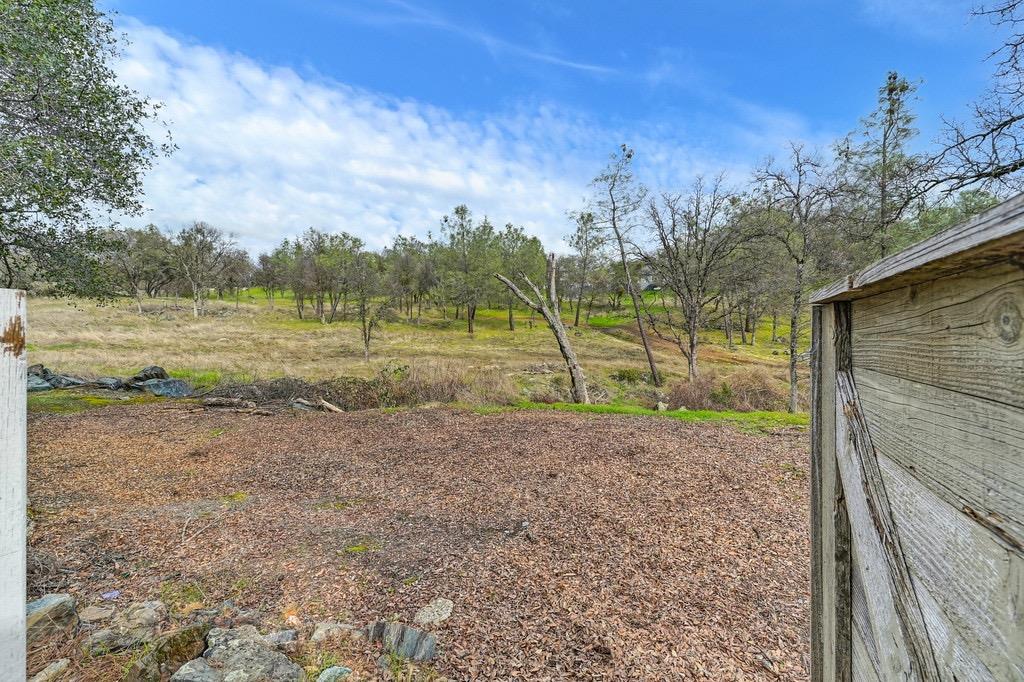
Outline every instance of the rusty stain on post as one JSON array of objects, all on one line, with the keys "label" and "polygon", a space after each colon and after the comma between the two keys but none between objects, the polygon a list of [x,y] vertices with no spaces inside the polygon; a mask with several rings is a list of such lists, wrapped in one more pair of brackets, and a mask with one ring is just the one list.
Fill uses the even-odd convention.
[{"label": "rusty stain on post", "polygon": [[0,344],[3,348],[3,352],[19,356],[24,352],[26,343],[25,327],[20,315],[15,315],[5,326],[2,335],[0,335]]}]

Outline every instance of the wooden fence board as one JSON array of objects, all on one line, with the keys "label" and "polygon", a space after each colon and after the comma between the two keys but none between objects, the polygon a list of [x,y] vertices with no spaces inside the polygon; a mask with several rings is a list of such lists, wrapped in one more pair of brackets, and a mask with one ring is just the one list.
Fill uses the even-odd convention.
[{"label": "wooden fence board", "polygon": [[863,369],[854,369],[854,375],[875,448],[911,472],[930,490],[953,508],[970,516],[989,530],[1008,546],[1024,552],[1024,411],[1011,406]]},{"label": "wooden fence board", "polygon": [[1024,408],[1024,269],[1017,265],[1002,263],[920,285],[901,289],[858,300],[853,305],[853,365],[858,369],[868,369]]},{"label": "wooden fence board", "polygon": [[909,472],[880,453],[878,458],[906,559],[919,596],[925,591],[938,607],[930,609],[921,607],[929,613],[929,633],[935,635],[937,621],[949,630],[940,641],[933,637],[933,649],[948,663],[958,660],[972,670],[987,669],[994,679],[1024,679],[1024,606],[1014,596],[1024,593],[1024,556],[1001,544],[971,518],[958,511],[918,482]]},{"label": "wooden fence board", "polygon": [[834,421],[835,409],[835,356],[833,340],[832,306],[816,306],[813,312],[815,333],[812,352],[812,415],[815,437],[812,443],[811,464],[812,593],[812,669],[816,680],[850,680],[852,676],[850,591],[850,529],[836,466]]},{"label": "wooden fence board", "polygon": [[821,303],[858,298],[933,279],[954,272],[968,270],[996,260],[1018,257],[1024,252],[1024,193],[960,224],[954,226],[900,252],[879,261],[855,274],[847,276],[811,295],[811,303]]}]

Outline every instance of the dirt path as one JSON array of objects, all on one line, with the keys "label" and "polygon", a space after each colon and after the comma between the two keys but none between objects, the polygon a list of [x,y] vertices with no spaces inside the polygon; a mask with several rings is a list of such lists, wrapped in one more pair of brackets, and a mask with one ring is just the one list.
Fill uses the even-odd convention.
[{"label": "dirt path", "polygon": [[[526,411],[488,415],[446,410],[257,416],[195,411],[179,404],[107,408],[76,415],[33,416],[30,421],[30,499],[36,522],[31,549],[54,558],[64,573],[40,572],[30,580],[30,596],[61,588],[90,603],[106,590],[121,589],[125,600],[150,598],[217,603],[226,598],[262,612],[268,626],[294,614],[307,623],[332,617],[358,623],[395,615],[410,623],[416,609],[439,595],[455,601],[454,616],[436,629],[442,653],[435,667],[452,679],[807,679],[808,561],[806,433],[745,434],[726,426],[686,424],[675,420]],[[365,651],[356,668],[372,671],[373,653]]]}]

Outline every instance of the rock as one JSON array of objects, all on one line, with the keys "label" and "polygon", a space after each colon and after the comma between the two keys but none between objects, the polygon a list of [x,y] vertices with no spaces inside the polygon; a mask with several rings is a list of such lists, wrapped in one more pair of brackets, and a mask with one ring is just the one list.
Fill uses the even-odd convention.
[{"label": "rock", "polygon": [[155,395],[164,397],[183,398],[191,395],[192,391],[191,386],[185,381],[178,379],[151,379],[134,384],[135,387],[145,390]]},{"label": "rock", "polygon": [[317,407],[308,401],[301,399],[296,399],[288,403],[291,408],[304,411],[318,411]]},{"label": "rock", "polygon": [[131,377],[129,381],[132,383],[141,383],[155,379],[168,379],[170,378],[166,371],[161,367],[153,365],[145,367]]},{"label": "rock", "polygon": [[153,641],[158,626],[167,616],[167,607],[161,601],[148,601],[129,605],[112,620],[109,627],[91,634],[84,643],[85,648],[91,655],[101,655],[133,648]]},{"label": "rock", "polygon": [[44,379],[36,375],[30,374],[27,377],[27,391],[30,392],[52,390],[53,386]]},{"label": "rock", "polygon": [[277,649],[286,652],[293,652],[297,646],[297,630],[289,629],[267,633],[263,638],[266,643]]},{"label": "rock", "polygon": [[170,678],[171,682],[223,682],[224,675],[221,672],[210,667],[205,658],[199,658],[186,663],[177,670]]},{"label": "rock", "polygon": [[304,671],[280,652],[274,650],[269,642],[251,624],[235,628],[215,628],[210,630],[206,638],[207,649],[201,658],[186,663],[171,676],[171,682],[303,682],[306,678]]},{"label": "rock", "polygon": [[224,682],[305,682],[306,676],[302,668],[281,653],[268,648],[265,642],[244,638],[229,641],[208,651],[205,655],[207,662],[222,673]]},{"label": "rock", "polygon": [[88,382],[83,379],[69,375],[51,374],[47,379],[48,383],[54,388],[68,388],[86,385]]},{"label": "rock", "polygon": [[160,601],[148,601],[129,605],[114,619],[113,626],[126,631],[134,631],[154,628],[167,617],[167,607]]},{"label": "rock", "polygon": [[62,658],[52,662],[39,672],[32,677],[29,682],[55,682],[60,679],[70,666],[70,659],[66,658]]},{"label": "rock", "polygon": [[435,625],[446,620],[451,616],[454,604],[451,600],[439,597],[433,600],[417,612],[414,618],[414,624],[421,627]]},{"label": "rock", "polygon": [[42,636],[65,632],[78,626],[78,618],[75,607],[75,599],[67,594],[48,594],[26,605],[26,618],[27,640],[30,643]]},{"label": "rock", "polygon": [[115,607],[111,606],[101,606],[91,605],[79,611],[79,619],[85,623],[93,623],[106,620],[112,617],[115,612]]},{"label": "rock", "polygon": [[173,674],[186,663],[200,656],[206,648],[205,638],[212,626],[208,623],[197,623],[167,633],[154,640],[151,646],[143,656],[135,660],[125,675],[125,682],[158,682]]},{"label": "rock", "polygon": [[419,662],[432,660],[436,654],[436,636],[400,623],[390,623],[378,621],[366,627],[368,639],[372,642],[382,641],[385,650],[399,657]]},{"label": "rock", "polygon": [[348,678],[352,673],[352,669],[342,666],[333,666],[323,670],[317,678],[316,682],[339,682]]},{"label": "rock", "polygon": [[246,624],[239,627],[233,628],[214,628],[209,631],[206,639],[207,647],[207,653],[216,648],[225,646],[230,642],[240,640],[248,640],[260,643],[265,643],[264,638],[260,634],[254,625]]},{"label": "rock", "polygon": [[93,381],[92,383],[102,388],[113,390],[119,390],[125,386],[124,380],[116,377],[100,377]]},{"label": "rock", "polygon": [[663,411],[668,411],[669,408],[667,403],[663,402],[664,401],[659,401],[656,405],[655,407],[656,411],[662,412]]},{"label": "rock", "polygon": [[328,621],[319,623],[315,627],[314,631],[310,639],[311,642],[318,643],[330,640],[359,636],[360,632],[358,628],[348,624]]}]

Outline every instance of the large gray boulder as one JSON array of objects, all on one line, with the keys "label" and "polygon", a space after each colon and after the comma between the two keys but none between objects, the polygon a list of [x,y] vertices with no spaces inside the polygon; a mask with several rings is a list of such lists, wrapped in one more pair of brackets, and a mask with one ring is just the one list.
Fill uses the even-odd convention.
[{"label": "large gray boulder", "polygon": [[303,669],[274,648],[251,624],[231,629],[215,628],[207,634],[206,642],[208,646],[202,658],[191,661],[180,667],[170,679],[174,682],[305,682],[306,676]]},{"label": "large gray boulder", "polygon": [[66,632],[77,627],[79,620],[76,611],[76,603],[74,598],[67,594],[48,594],[27,604],[26,615],[27,641],[30,643],[41,637]]},{"label": "large gray boulder", "polygon": [[183,380],[177,379],[150,379],[132,385],[158,396],[164,397],[181,398],[188,397],[192,392],[191,386]]}]

